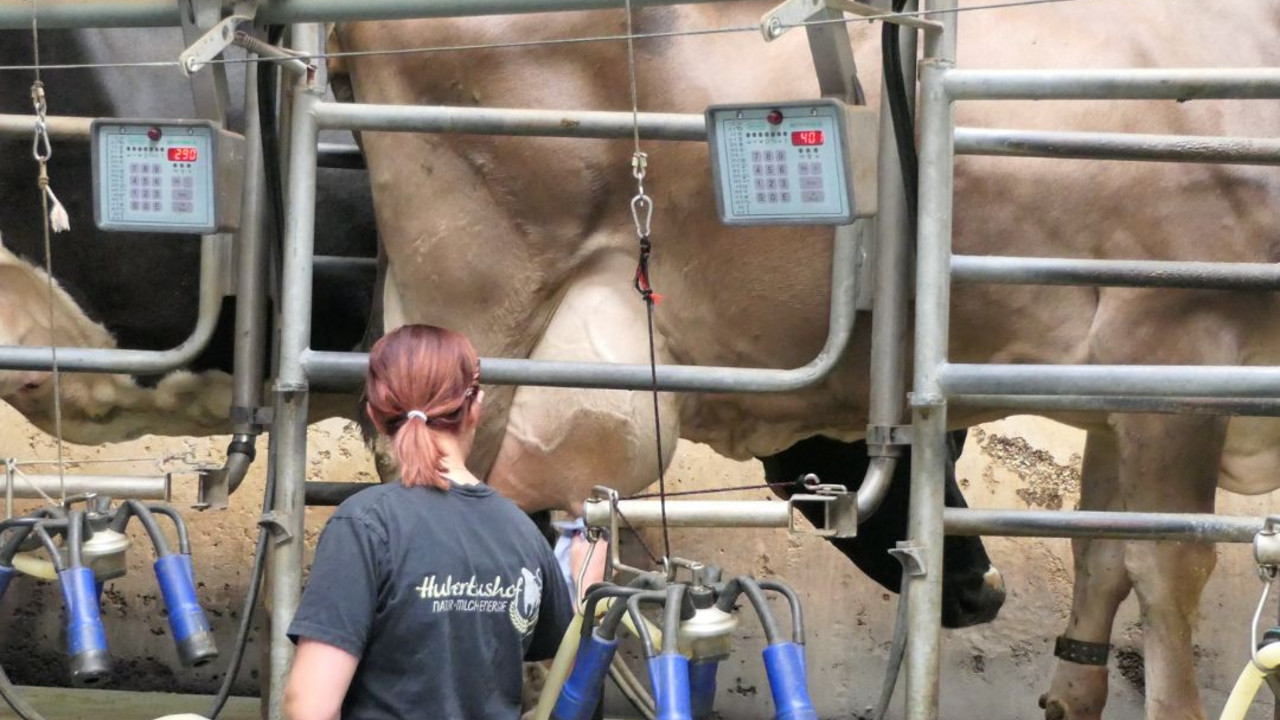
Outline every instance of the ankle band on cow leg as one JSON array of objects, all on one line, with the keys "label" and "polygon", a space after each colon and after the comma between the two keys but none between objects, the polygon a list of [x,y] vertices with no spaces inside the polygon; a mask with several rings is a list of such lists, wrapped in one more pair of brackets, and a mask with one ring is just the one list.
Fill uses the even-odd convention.
[{"label": "ankle band on cow leg", "polygon": [[1060,659],[1077,664],[1097,666],[1106,666],[1111,648],[1111,644],[1079,641],[1063,636],[1058,636],[1055,641],[1054,656]]}]

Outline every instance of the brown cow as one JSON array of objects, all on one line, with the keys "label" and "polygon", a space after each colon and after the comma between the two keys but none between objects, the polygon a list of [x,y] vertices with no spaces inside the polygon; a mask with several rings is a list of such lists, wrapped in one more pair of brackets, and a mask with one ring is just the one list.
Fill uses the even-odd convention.
[{"label": "brown cow", "polygon": [[[628,142],[366,133],[363,138],[392,281],[385,298],[391,322],[434,322],[466,331],[486,355],[636,363],[648,361],[644,307],[630,287],[637,246],[627,203],[635,192]],[[961,159],[956,180],[955,248],[965,254],[1272,262],[1280,258],[1280,233],[1274,215],[1280,181],[1273,169],[1026,160]],[[716,220],[705,146],[647,141],[654,209],[654,282],[665,297],[657,312],[659,362],[794,368],[820,348],[826,327],[831,230],[809,228],[727,229]],[[957,362],[1240,364],[1277,362],[1273,295],[1190,291],[960,286],[953,293],[951,357]],[[1234,3],[1205,18],[1201,3],[1144,0],[1115,5],[1078,3],[963,14],[958,66],[1008,68],[1259,66],[1280,64],[1280,14],[1272,3]],[[596,482],[633,492],[652,481],[653,423],[646,393],[501,387],[490,392],[490,419],[477,447],[478,472],[525,506],[575,509]],[[1060,416],[1089,431],[1082,503],[1083,508],[1209,512],[1217,485],[1248,494],[1270,490],[1280,477],[1279,425],[1272,421],[1170,416]],[[352,58],[347,66],[359,102],[618,110],[630,108],[625,45],[616,41],[576,45]],[[1076,590],[1068,637],[1106,644],[1117,605],[1135,589],[1144,613],[1148,718],[1203,718],[1191,652],[1191,623],[1215,557],[1210,544],[1076,542]],[[664,433],[704,442],[730,457],[768,455],[814,433],[859,439],[866,426],[868,323],[861,322],[843,367],[812,390],[788,395],[662,395]],[[753,33],[660,38],[637,43],[639,100],[645,111],[700,112],[707,104],[812,97],[818,94],[803,33],[795,32],[767,46]],[[1058,103],[961,104],[957,122],[973,126],[1255,136],[1280,135],[1280,114],[1273,103]],[[350,25],[337,29],[344,50],[368,50],[611,35],[626,29],[621,10],[572,14]],[[1106,698],[1107,668],[1062,662],[1047,699],[1050,717],[1098,718]],[[751,25],[770,5],[755,2],[638,10],[637,32]],[[878,45],[864,24],[851,26],[869,97],[878,97]],[[995,416],[955,412],[957,427]]]}]

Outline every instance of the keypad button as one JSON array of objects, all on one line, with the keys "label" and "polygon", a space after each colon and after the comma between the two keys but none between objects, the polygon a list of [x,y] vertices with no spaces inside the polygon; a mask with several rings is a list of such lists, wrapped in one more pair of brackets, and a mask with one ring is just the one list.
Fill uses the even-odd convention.
[{"label": "keypad button", "polygon": [[777,203],[779,198],[778,193],[774,192],[770,192],[768,195],[768,202],[773,203]]},{"label": "keypad button", "polygon": [[825,196],[823,190],[806,190],[801,192],[801,198],[802,202],[811,203],[818,203],[823,202]]},{"label": "keypad button", "polygon": [[799,187],[803,190],[819,190],[823,188],[823,179],[820,177],[814,177],[803,177],[799,179]]},{"label": "keypad button", "polygon": [[780,201],[784,203],[788,203],[791,202],[791,193],[784,191],[779,193]]},{"label": "keypad button", "polygon": [[780,190],[785,190],[789,189],[789,182],[786,178],[782,178],[777,181],[777,188]]},{"label": "keypad button", "polygon": [[766,164],[764,167],[764,174],[767,176],[773,176],[775,173],[775,166],[772,164]]},{"label": "keypad button", "polygon": [[174,200],[179,200],[186,201],[193,200],[193,191],[186,189],[178,189],[173,191],[172,195]]},{"label": "keypad button", "polygon": [[798,175],[803,176],[807,176],[809,173],[809,163],[805,162],[799,162],[797,165]]},{"label": "keypad button", "polygon": [[755,164],[753,167],[753,174],[758,175],[763,175],[763,164]]},{"label": "keypad button", "polygon": [[157,212],[162,210],[162,203],[157,201],[156,202],[152,202],[151,206],[153,211],[157,211]]},{"label": "keypad button", "polygon": [[822,164],[816,161],[810,163],[810,168],[811,174],[818,175],[822,174]]},{"label": "keypad button", "polygon": [[138,187],[140,184],[140,178],[136,175],[131,175],[129,179],[129,183],[131,187]]},{"label": "keypad button", "polygon": [[161,165],[157,163],[153,163],[151,166],[153,173],[157,175],[161,173]]},{"label": "keypad button", "polygon": [[765,180],[762,178],[755,178],[754,185],[756,190],[760,191],[765,189]]},{"label": "keypad button", "polygon": [[780,176],[785,176],[787,173],[787,165],[784,163],[780,163],[776,165],[777,174]]},{"label": "keypad button", "polygon": [[762,192],[757,192],[755,196],[758,203],[764,203],[766,200],[766,194]]},{"label": "keypad button", "polygon": [[778,189],[777,180],[773,178],[769,178],[766,182],[766,190],[774,190]]},{"label": "keypad button", "polygon": [[131,201],[130,205],[130,209],[133,211],[138,211],[140,203],[137,201]]},{"label": "keypad button", "polygon": [[140,199],[139,198],[140,189],[135,187],[130,190],[130,198],[134,200]]},{"label": "keypad button", "polygon": [[182,182],[182,178],[176,175],[171,178],[171,186],[175,188],[181,187]]},{"label": "keypad button", "polygon": [[194,178],[191,176],[184,176],[182,179],[184,188],[192,188],[194,185]]},{"label": "keypad button", "polygon": [[762,152],[758,150],[754,150],[752,153],[752,161],[756,163],[762,162]]}]

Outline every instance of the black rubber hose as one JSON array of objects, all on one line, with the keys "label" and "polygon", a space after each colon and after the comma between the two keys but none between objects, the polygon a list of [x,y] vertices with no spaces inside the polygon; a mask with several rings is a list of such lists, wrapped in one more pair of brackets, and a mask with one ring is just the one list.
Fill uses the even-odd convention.
[{"label": "black rubber hose", "polygon": [[[885,86],[890,111],[892,119],[904,186],[904,195],[907,207],[909,236],[914,239],[918,202],[918,163],[914,135],[914,123],[912,119],[905,86],[899,38],[901,29],[896,23],[885,22],[882,29],[882,62]],[[906,4],[906,0],[893,0],[893,12],[901,12]]]},{"label": "black rubber hose", "polygon": [[[615,602],[607,610],[599,626],[599,634],[602,639],[611,640],[615,638],[623,615],[628,612],[628,603]],[[628,595],[628,601],[644,594],[651,600],[661,600],[665,598],[665,592],[657,591],[641,591]],[[648,628],[637,627],[637,632],[642,632]]]},{"label": "black rubber hose", "polygon": [[779,593],[787,599],[792,619],[792,638],[795,643],[803,645],[805,641],[805,631],[802,607],[798,596],[793,589],[782,583],[774,581],[759,581],[759,587],[763,590]]},{"label": "black rubber hose", "polygon": [[882,720],[886,717],[887,711],[893,696],[905,652],[907,629],[907,617],[908,603],[905,593],[898,597],[894,631],[885,679],[880,696],[871,714],[871,720]]},{"label": "black rubber hose", "polygon": [[58,549],[47,529],[46,525],[42,524],[37,524],[34,528],[34,532],[44,545],[45,549],[49,553],[51,562],[57,572],[61,572],[65,570],[66,566],[61,557]]},{"label": "black rubber hose", "polygon": [[123,501],[117,510],[112,522],[111,528],[116,532],[123,533],[127,528],[129,520],[136,517],[143,526],[151,541],[158,557],[165,557],[172,554],[166,537],[159,527],[152,513],[143,503],[133,499]]},{"label": "black rubber hose", "polygon": [[769,608],[759,584],[750,576],[741,576],[735,579],[742,593],[747,596],[760,620],[768,645],[773,645],[780,642],[780,632],[777,626],[777,622]]},{"label": "black rubber hose", "polygon": [[190,556],[191,550],[187,526],[179,513],[171,507],[166,505],[154,504],[146,506],[149,511],[157,515],[162,515],[170,519],[174,525],[178,536],[179,552]]},{"label": "black rubber hose", "polygon": [[11,567],[14,558],[29,536],[35,524],[44,521],[40,518],[34,517],[21,517],[0,522],[0,537],[6,532],[16,530],[0,547],[0,565]]},{"label": "black rubber hose", "polygon": [[27,701],[20,696],[4,671],[3,666],[0,666],[0,695],[21,720],[46,720]]},{"label": "black rubber hose", "polygon": [[[241,613],[240,623],[228,666],[208,716],[209,720],[216,720],[228,701],[236,677],[241,667],[246,650],[254,612],[258,602],[265,566],[265,560],[269,544],[269,534],[266,525],[260,525],[250,579]],[[273,508],[275,493],[275,471],[274,452],[268,455],[266,487],[264,491],[263,510],[264,515]]]},{"label": "black rubber hose", "polygon": [[[646,658],[655,658],[655,650],[652,638],[648,630],[648,623],[640,611],[639,606],[641,602],[665,602],[669,592],[651,591],[634,594],[627,599],[626,609],[631,618],[642,644]],[[664,645],[666,640],[664,632]]]},{"label": "black rubber hose", "polygon": [[618,598],[626,598],[633,594],[644,591],[642,589],[601,583],[589,590],[583,610],[582,637],[587,637],[594,627],[595,610],[601,600],[609,597]]}]

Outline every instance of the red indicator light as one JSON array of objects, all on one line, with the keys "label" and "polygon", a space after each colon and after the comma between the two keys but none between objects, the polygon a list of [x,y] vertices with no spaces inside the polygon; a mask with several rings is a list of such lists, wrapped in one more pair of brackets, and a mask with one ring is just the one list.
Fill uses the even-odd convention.
[{"label": "red indicator light", "polygon": [[821,130],[810,130],[808,131],[793,131],[791,134],[791,142],[793,146],[819,146],[824,144],[824,132]]},{"label": "red indicator light", "polygon": [[172,162],[195,162],[198,157],[198,152],[196,147],[188,146],[175,146],[167,149],[167,159]]},{"label": "red indicator light", "polygon": [[147,130],[147,138],[153,142],[157,142],[161,139],[162,135],[162,131],[157,127],[152,127]]},{"label": "red indicator light", "polygon": [[779,110],[773,110],[767,114],[766,119],[769,124],[774,125],[779,125],[783,120],[783,113]]}]

